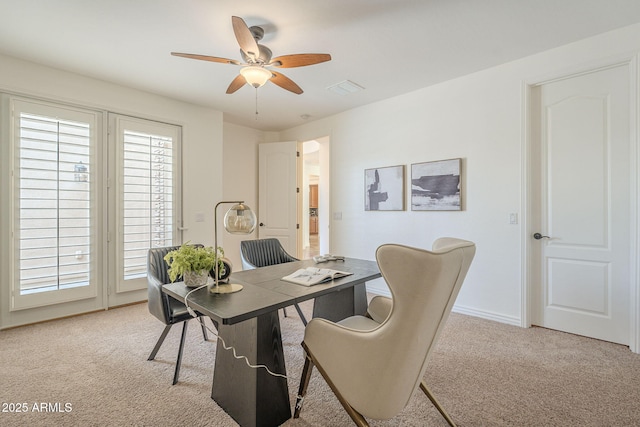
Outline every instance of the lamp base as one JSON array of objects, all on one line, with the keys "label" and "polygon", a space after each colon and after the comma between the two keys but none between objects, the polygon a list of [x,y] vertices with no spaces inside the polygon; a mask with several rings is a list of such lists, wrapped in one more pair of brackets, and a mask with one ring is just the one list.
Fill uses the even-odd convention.
[{"label": "lamp base", "polygon": [[224,294],[237,292],[242,290],[243,289],[243,285],[239,284],[235,284],[231,283],[232,284],[220,284],[217,286],[213,285],[210,289],[210,293],[215,294]]}]

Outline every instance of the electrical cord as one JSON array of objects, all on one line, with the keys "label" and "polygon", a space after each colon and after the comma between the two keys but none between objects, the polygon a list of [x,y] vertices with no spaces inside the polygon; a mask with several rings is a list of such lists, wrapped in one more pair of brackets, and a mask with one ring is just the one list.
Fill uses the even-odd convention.
[{"label": "electrical cord", "polygon": [[185,295],[184,299],[184,303],[190,315],[195,318],[199,316],[197,314],[188,304],[188,298],[192,293],[201,289],[208,286],[208,283],[205,284],[191,290]]},{"label": "electrical cord", "polygon": [[[205,324],[205,322],[202,322],[202,325],[217,338],[221,340],[222,346],[227,351],[231,350],[234,358],[240,360],[244,360],[247,365],[248,366],[253,369],[264,369],[272,376],[295,380],[296,379],[283,374],[275,373],[270,370],[267,366],[262,364],[256,365],[251,364],[246,356],[237,354],[236,349],[232,346],[227,346],[223,338],[219,335],[217,331],[213,331],[210,327]],[[203,288],[209,286],[206,284],[190,290],[185,296],[184,299],[184,303],[188,311],[192,317],[196,318],[198,315],[188,304],[188,298],[192,293],[197,291]]]}]

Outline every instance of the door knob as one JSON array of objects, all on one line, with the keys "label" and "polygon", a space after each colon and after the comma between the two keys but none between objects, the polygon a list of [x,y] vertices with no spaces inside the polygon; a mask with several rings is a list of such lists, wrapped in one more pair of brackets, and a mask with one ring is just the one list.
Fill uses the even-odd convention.
[{"label": "door knob", "polygon": [[264,226],[264,223],[260,222],[262,223],[259,223],[259,226],[262,227]]},{"label": "door knob", "polygon": [[544,238],[548,238],[550,239],[552,237],[543,235],[542,234],[537,232],[533,234],[534,239],[539,240]]}]

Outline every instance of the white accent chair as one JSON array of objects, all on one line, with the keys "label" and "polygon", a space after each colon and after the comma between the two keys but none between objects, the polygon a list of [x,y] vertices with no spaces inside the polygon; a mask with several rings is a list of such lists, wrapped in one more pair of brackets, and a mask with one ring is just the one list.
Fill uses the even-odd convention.
[{"label": "white accent chair", "polygon": [[368,307],[368,316],[353,316],[336,323],[319,318],[312,319],[306,327],[302,345],[306,352],[306,359],[302,375],[294,417],[299,417],[314,364],[357,426],[368,426],[365,417],[376,419],[391,419],[404,408],[418,387],[422,390],[451,426],[455,424],[434,397],[423,381],[428,359],[451,310],[476,251],[475,243],[453,238],[442,238],[435,241],[431,251],[394,244],[382,245],[377,249],[376,258],[381,272],[391,291],[392,299],[376,296]]}]

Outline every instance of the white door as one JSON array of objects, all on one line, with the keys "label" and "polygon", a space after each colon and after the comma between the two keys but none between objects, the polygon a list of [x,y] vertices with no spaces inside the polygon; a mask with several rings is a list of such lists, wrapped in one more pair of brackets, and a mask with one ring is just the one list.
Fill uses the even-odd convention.
[{"label": "white door", "polygon": [[147,298],[147,255],[150,248],[171,246],[182,242],[177,226],[181,223],[180,164],[180,142],[181,130],[178,126],[114,114],[109,114],[110,132],[110,161],[115,167],[110,171],[115,179],[110,179],[109,254],[109,272],[110,278],[109,307],[125,304]]},{"label": "white door", "polygon": [[[100,224],[103,219],[102,204],[103,165],[100,160],[101,128],[102,115],[98,112],[41,101],[10,97],[12,128],[12,153],[10,167],[12,172],[13,186],[10,202],[11,234],[11,310],[18,322],[37,321],[48,315],[60,316],[77,313],[78,307],[84,310],[101,308],[103,285],[99,261],[103,254],[101,245]],[[28,313],[31,308],[41,312]],[[46,305],[54,308],[42,309]]]},{"label": "white door", "polygon": [[259,238],[278,238],[287,252],[294,256],[298,256],[298,142],[292,142],[264,143],[259,145],[259,197],[258,228]]},{"label": "white door", "polygon": [[540,186],[533,189],[534,227],[531,237],[535,263],[540,267],[532,275],[537,306],[533,311],[532,323],[545,327],[623,344],[629,344],[629,301],[631,278],[631,237],[630,192],[634,190],[631,179],[630,122],[630,72],[626,64],[544,84],[536,88],[533,93],[539,120],[533,122],[533,155],[539,158],[538,168],[534,168],[534,181]]}]

